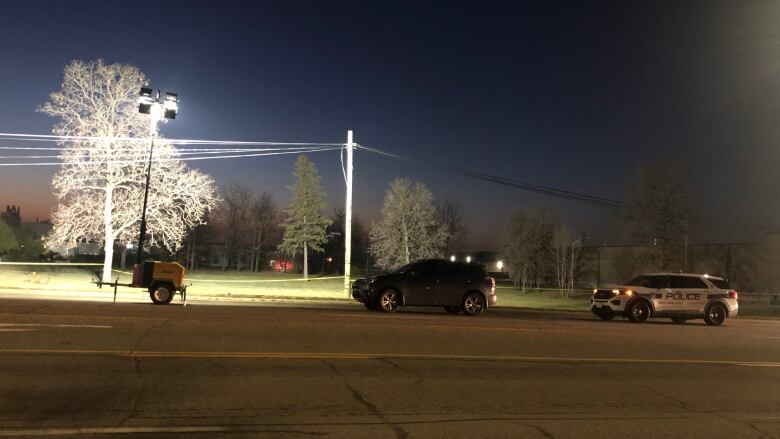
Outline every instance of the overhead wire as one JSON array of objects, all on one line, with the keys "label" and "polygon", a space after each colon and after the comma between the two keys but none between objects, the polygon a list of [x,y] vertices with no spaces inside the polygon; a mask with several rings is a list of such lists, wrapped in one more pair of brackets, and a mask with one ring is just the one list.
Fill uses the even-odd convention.
[{"label": "overhead wire", "polygon": [[[0,132],[0,140],[44,141],[55,142],[81,141],[88,142],[123,141],[138,142],[149,141],[150,137],[95,136],[82,136],[50,135]],[[163,138],[158,138],[170,144],[203,145],[260,146],[322,146],[341,147],[344,143],[310,142],[290,142],[256,141],[215,140]]]},{"label": "overhead wire", "polygon": [[[335,147],[327,148],[316,148],[289,150],[270,152],[228,154],[224,155],[200,157],[179,157],[172,155],[166,158],[152,158],[153,162],[175,161],[176,160],[186,161],[209,160],[252,157],[295,154],[299,154],[305,152],[319,152],[336,150],[341,148]],[[0,167],[40,166],[57,166],[73,164],[81,164],[85,163],[92,164],[121,164],[142,163],[149,162],[148,158],[140,158],[136,160],[87,160],[78,162],[70,163],[66,161],[48,162],[22,162],[0,163]]]},{"label": "overhead wire", "polygon": [[[529,183],[449,165],[433,161],[413,158],[362,145],[357,145],[355,147],[377,155],[393,158],[403,161],[435,167],[477,179],[558,198],[582,202],[593,205],[604,207],[644,210],[658,213],[662,213],[650,206],[618,200],[546,186]],[[759,230],[763,232],[777,232],[780,228],[763,225],[752,224],[723,220],[713,216],[700,216],[698,220],[714,224],[739,227],[745,229]],[[678,218],[689,219],[687,214],[677,212],[671,214]]]}]

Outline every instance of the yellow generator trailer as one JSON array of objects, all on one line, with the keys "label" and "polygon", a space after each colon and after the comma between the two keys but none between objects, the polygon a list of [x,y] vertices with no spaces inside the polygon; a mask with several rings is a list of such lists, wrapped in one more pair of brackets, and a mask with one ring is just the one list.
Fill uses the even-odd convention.
[{"label": "yellow generator trailer", "polygon": [[184,284],[185,268],[177,262],[167,263],[156,261],[144,261],[135,265],[133,271],[132,283],[128,284],[119,283],[118,279],[114,282],[105,282],[102,278],[100,272],[96,272],[98,279],[94,283],[101,287],[104,285],[114,288],[114,302],[116,301],[117,287],[122,286],[147,289],[153,303],[162,305],[169,304],[177,292],[181,294],[182,298],[182,302],[186,307],[186,285]]},{"label": "yellow generator trailer", "polygon": [[132,287],[148,289],[152,301],[156,304],[169,304],[172,300],[175,293],[178,292],[182,294],[182,302],[186,301],[186,286],[184,282],[185,268],[177,262],[167,263],[157,261],[144,261],[134,266],[133,275]]}]

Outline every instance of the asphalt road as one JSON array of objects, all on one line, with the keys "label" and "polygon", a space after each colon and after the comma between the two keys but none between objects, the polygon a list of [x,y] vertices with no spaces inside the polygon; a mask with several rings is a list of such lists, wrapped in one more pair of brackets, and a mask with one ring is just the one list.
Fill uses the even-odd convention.
[{"label": "asphalt road", "polygon": [[491,310],[479,317],[452,316],[436,309],[403,310],[393,316],[369,312],[358,306],[299,307],[121,304],[1,299],[0,304],[0,436],[27,437],[307,437],[406,438],[466,437],[549,438],[580,437],[780,437],[780,320],[729,319],[724,327],[707,327],[701,321],[678,325],[664,320],[638,325],[621,321],[601,322],[584,313]]}]

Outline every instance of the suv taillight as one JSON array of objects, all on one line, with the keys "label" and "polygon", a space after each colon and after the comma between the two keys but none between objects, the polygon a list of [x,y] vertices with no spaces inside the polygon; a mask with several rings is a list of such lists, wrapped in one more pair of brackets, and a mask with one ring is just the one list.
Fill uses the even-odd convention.
[{"label": "suv taillight", "polygon": [[495,284],[496,286],[495,278],[490,277],[491,285],[491,291],[492,293],[495,292]]},{"label": "suv taillight", "polygon": [[728,293],[729,297],[733,299],[738,300],[738,292],[735,290],[729,290]]}]

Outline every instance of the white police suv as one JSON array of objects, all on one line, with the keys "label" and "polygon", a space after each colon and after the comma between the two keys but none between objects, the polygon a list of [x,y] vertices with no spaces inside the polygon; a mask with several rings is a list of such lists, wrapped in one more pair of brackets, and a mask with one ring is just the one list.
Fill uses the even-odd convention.
[{"label": "white police suv", "polygon": [[628,317],[632,322],[643,322],[652,317],[667,317],[680,324],[687,320],[703,318],[708,325],[721,325],[727,317],[735,317],[738,312],[738,293],[729,287],[728,281],[724,278],[703,274],[658,273],[637,276],[623,286],[607,289],[594,289],[591,301],[591,311],[603,320],[610,320],[616,316]]}]

